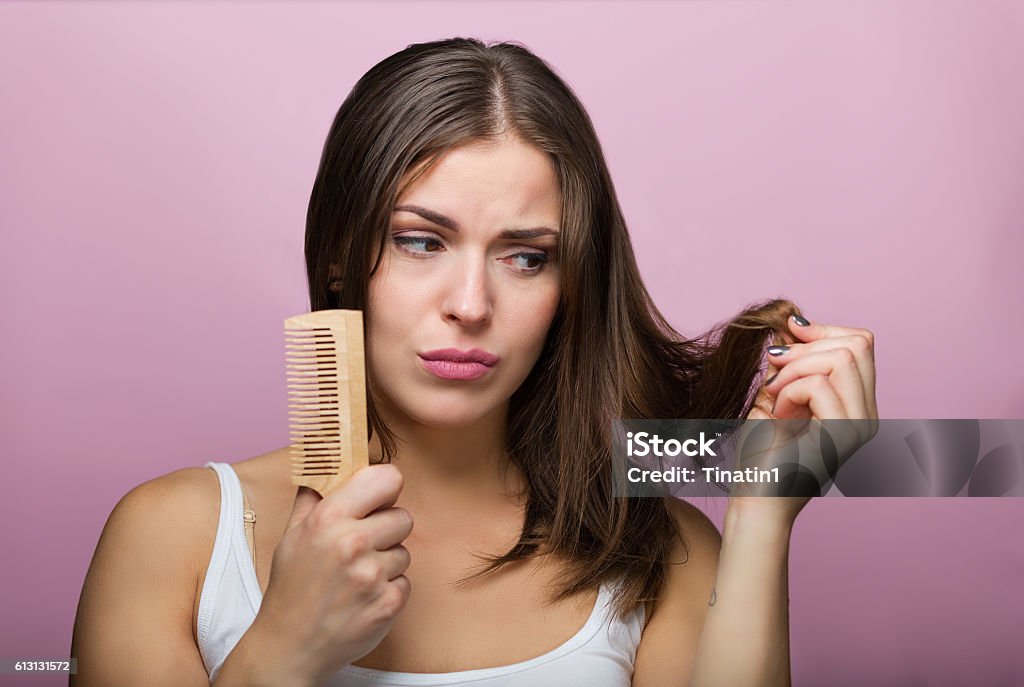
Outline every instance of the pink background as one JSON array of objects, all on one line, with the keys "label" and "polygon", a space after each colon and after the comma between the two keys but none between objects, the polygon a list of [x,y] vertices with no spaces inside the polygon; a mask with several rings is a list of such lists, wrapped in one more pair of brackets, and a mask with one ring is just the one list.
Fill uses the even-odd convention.
[{"label": "pink background", "polygon": [[[875,330],[882,416],[1024,418],[1024,367],[1020,359],[1024,188],[1024,4],[1007,1],[870,2],[254,3],[7,3],[0,6],[0,273],[3,310],[0,404],[4,451],[0,657],[67,657],[77,597],[102,525],[117,500],[134,485],[180,467],[244,459],[287,443],[281,321],[308,308],[302,253],[305,208],[327,129],[346,92],[367,68],[410,43],[458,35],[520,40],[554,65],[587,105],[602,140],[650,290],[672,324],[693,335],[756,300],[784,294],[814,319]],[[1024,500],[827,499],[810,504],[793,538],[791,597],[794,680],[797,685],[1024,684],[1019,642],[1024,606]]]}]

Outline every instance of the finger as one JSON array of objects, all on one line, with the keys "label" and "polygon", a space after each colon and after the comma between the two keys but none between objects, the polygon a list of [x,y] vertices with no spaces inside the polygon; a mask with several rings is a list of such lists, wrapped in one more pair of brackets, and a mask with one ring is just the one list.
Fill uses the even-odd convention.
[{"label": "finger", "polygon": [[865,402],[867,410],[867,417],[877,418],[877,411],[875,387],[876,381],[873,344],[873,336],[866,330],[854,330],[846,328],[833,328],[851,331],[855,333],[820,339],[806,343],[787,346],[774,346],[768,348],[768,358],[780,366],[785,366],[802,357],[807,356],[811,352],[818,352],[839,349],[846,349],[852,353],[861,377]]},{"label": "finger", "polygon": [[820,447],[824,445],[826,433],[828,437],[828,442],[838,450],[840,456],[848,456],[867,439],[862,436],[863,422],[850,422],[841,401],[823,374],[801,378],[789,384],[780,393],[780,398],[776,405],[776,414],[781,417],[801,408],[810,409],[812,418],[819,421],[814,424],[820,434],[814,441]]},{"label": "finger", "polygon": [[[815,323],[799,315],[793,314],[787,320],[787,324],[798,340],[810,344],[835,339],[844,339],[856,356],[864,381],[864,396],[867,402],[869,418],[878,418],[879,414],[878,404],[874,390],[874,333],[869,330]],[[786,359],[786,354],[777,357],[780,363]],[[791,346],[795,350],[801,347],[799,343]],[[799,321],[804,321],[807,325],[801,326]],[[769,354],[769,358],[776,357]]]},{"label": "finger", "polygon": [[782,419],[805,417],[808,408],[811,416],[820,419],[848,419],[848,415],[837,394],[824,375],[812,375],[806,377],[802,377],[786,385],[778,394],[773,411],[775,417]]},{"label": "finger", "polygon": [[411,532],[413,527],[412,517],[406,509],[394,507],[376,511],[367,516],[359,523],[369,534],[373,548],[382,551],[397,545],[406,539]]},{"label": "finger", "polygon": [[404,546],[398,545],[385,550],[377,552],[375,556],[377,560],[381,565],[381,569],[387,580],[391,581],[404,574],[408,568],[411,561],[411,556],[408,550]]},{"label": "finger", "polygon": [[[792,315],[787,321],[790,330],[801,341],[807,342],[827,338],[833,338],[845,336],[860,336],[867,340],[873,353],[874,335],[869,329],[855,328],[810,321],[797,315]],[[801,326],[800,321],[808,323]]]},{"label": "finger", "polygon": [[759,392],[758,397],[748,413],[747,419],[759,420],[764,419],[772,419],[771,411],[772,405],[772,398],[765,393],[763,397]]},{"label": "finger", "polygon": [[388,463],[381,463],[367,466],[357,471],[340,487],[329,493],[321,506],[343,516],[360,519],[379,509],[389,508],[394,505],[403,486],[403,479],[401,473],[395,465]]},{"label": "finger", "polygon": [[390,581],[389,584],[394,585],[401,592],[403,600],[403,605],[407,602],[411,592],[411,583],[407,576],[403,575],[399,575]]},{"label": "finger", "polygon": [[840,348],[804,354],[787,364],[771,382],[765,385],[765,391],[770,394],[778,394],[784,387],[797,379],[814,375],[824,375],[839,398],[848,417],[865,419],[869,417],[865,393],[865,386],[855,357],[847,348]]},{"label": "finger", "polygon": [[775,399],[773,395],[767,392],[763,385],[758,391],[748,413],[747,418],[752,419],[772,419],[771,414]]},{"label": "finger", "polygon": [[299,487],[297,491],[290,516],[286,527],[286,531],[291,529],[303,521],[322,499],[320,495],[314,490],[306,487]]},{"label": "finger", "polygon": [[778,374],[780,367],[774,363],[774,356],[769,354],[761,388],[757,392],[750,412],[747,417],[753,419],[769,419],[771,416],[771,410],[774,403],[774,396],[766,392],[767,381],[771,381]]},{"label": "finger", "polygon": [[873,355],[869,341],[861,335],[843,335],[843,336],[824,338],[806,343],[794,344],[786,346],[768,346],[769,360],[778,365],[783,366],[796,359],[811,352],[818,352],[843,348],[848,349],[854,356],[865,378],[872,377],[874,372]]}]

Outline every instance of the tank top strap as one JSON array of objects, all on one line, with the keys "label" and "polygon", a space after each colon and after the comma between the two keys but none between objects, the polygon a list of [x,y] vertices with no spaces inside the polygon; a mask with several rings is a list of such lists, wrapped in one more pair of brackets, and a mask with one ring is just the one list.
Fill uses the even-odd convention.
[{"label": "tank top strap", "polygon": [[216,537],[201,595],[197,624],[197,630],[200,648],[207,642],[217,598],[223,581],[240,579],[246,598],[254,613],[260,608],[261,596],[250,556],[244,528],[244,508],[241,482],[231,465],[227,463],[207,462],[205,466],[213,469],[218,476],[220,487],[220,507]]}]

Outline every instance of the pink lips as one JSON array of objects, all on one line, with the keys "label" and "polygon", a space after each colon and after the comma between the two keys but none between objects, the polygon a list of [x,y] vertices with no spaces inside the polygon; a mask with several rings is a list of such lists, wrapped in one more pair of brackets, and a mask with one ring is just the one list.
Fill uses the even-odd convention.
[{"label": "pink lips", "polygon": [[452,348],[429,351],[419,354],[426,369],[439,378],[457,380],[470,380],[479,378],[486,374],[499,360],[496,356],[480,349],[472,349],[468,351],[462,351]]}]

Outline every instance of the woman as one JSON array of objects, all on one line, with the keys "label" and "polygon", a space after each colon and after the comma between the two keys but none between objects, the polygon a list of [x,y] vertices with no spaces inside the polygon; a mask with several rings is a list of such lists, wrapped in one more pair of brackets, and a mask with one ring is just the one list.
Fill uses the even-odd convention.
[{"label": "woman", "polygon": [[[325,499],[291,486],[286,448],[229,466],[184,469],[136,487],[116,506],[101,537],[81,598],[72,651],[80,663],[76,684],[355,685],[653,685],[788,684],[787,556],[790,527],[806,499],[731,498],[722,538],[699,510],[672,498],[626,498],[614,496],[609,429],[613,418],[876,418],[871,332],[809,323],[782,300],[751,309],[703,340],[685,341],[659,316],[643,286],[598,141],[586,113],[568,87],[540,60],[520,46],[457,39],[411,46],[376,65],[360,80],[341,108],[328,135],[307,216],[306,255],[312,309],[351,308],[365,311],[371,454],[375,462]],[[792,344],[770,350],[769,381],[753,395],[768,340]],[[242,502],[256,519],[252,552],[245,551]]]}]

